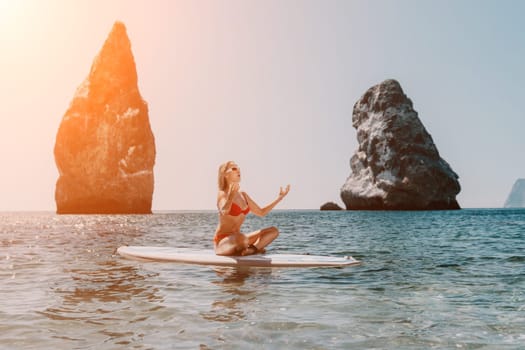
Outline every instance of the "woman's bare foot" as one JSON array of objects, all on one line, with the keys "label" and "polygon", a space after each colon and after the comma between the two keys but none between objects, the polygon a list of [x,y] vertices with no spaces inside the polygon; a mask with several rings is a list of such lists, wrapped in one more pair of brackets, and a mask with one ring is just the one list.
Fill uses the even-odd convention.
[{"label": "woman's bare foot", "polygon": [[261,254],[265,253],[266,250],[264,248],[262,249],[258,249],[255,245],[251,244],[241,252],[241,255],[244,256],[257,254]]}]

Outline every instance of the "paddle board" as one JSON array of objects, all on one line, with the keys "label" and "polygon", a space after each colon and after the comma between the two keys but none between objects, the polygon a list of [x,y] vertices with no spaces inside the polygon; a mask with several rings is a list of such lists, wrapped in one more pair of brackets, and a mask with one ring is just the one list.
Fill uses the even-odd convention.
[{"label": "paddle board", "polygon": [[358,264],[361,262],[351,257],[318,256],[314,255],[280,254],[260,254],[245,256],[219,256],[215,254],[213,250],[209,250],[185,248],[145,246],[122,246],[117,249],[118,254],[124,257],[137,260],[150,261],[171,262],[193,264],[223,266],[274,267],[340,267]]}]

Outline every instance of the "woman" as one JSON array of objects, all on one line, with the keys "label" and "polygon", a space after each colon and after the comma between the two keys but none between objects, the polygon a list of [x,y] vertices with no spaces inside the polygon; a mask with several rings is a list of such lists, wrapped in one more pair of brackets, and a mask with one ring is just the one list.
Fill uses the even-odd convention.
[{"label": "woman", "polygon": [[288,193],[290,188],[289,184],[283,191],[282,186],[278,198],[268,205],[262,208],[257,205],[246,193],[240,190],[240,182],[241,176],[239,167],[233,160],[220,165],[218,176],[218,185],[219,189],[217,201],[217,205],[219,210],[219,223],[214,238],[214,246],[216,255],[248,255],[266,252],[264,248],[272,242],[278,236],[279,232],[276,227],[265,228],[251,233],[245,234],[241,233],[241,228],[246,216],[250,211],[258,216],[266,216]]}]

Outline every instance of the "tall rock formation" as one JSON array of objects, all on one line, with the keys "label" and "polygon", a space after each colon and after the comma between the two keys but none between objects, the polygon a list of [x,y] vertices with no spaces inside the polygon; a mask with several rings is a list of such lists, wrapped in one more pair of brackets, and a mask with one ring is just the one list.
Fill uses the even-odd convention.
[{"label": "tall rock formation", "polygon": [[59,173],[55,195],[57,213],[151,213],[154,178],[153,170],[156,152],[154,138],[149,121],[147,104],[142,98],[138,89],[137,74],[131,47],[124,24],[116,22],[102,48],[92,65],[89,75],[79,87],[68,109],[62,119],[56,138],[54,154]]},{"label": "tall rock formation", "polygon": [[399,83],[394,80],[387,80],[371,88],[354,104],[352,124],[357,130],[358,149],[351,158],[350,163],[352,172],[341,190],[341,197],[347,209],[352,210],[415,210],[460,209],[455,197],[460,191],[458,176],[451,168],[447,162],[441,158],[431,137],[422,124],[417,113],[413,108],[412,102],[404,93]]},{"label": "tall rock formation", "polygon": [[505,202],[504,207],[507,208],[525,208],[525,180],[524,178],[516,180]]}]

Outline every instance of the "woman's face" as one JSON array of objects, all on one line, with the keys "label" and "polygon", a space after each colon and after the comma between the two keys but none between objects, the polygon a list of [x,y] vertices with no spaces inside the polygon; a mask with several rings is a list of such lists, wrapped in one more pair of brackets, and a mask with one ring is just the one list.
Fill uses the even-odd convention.
[{"label": "woman's face", "polygon": [[240,182],[241,178],[240,168],[236,163],[232,164],[226,169],[225,173],[226,179],[228,183]]}]

